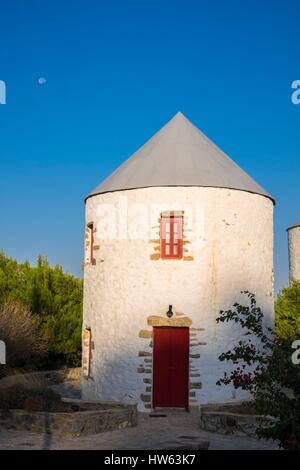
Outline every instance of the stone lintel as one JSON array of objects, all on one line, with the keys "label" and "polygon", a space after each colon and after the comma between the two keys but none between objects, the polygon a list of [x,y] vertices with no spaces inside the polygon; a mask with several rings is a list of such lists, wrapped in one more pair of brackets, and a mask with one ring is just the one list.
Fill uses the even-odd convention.
[{"label": "stone lintel", "polygon": [[190,318],[186,317],[173,317],[171,318],[159,316],[150,316],[147,318],[147,322],[149,326],[165,326],[184,327],[188,327],[192,324],[192,320]]}]

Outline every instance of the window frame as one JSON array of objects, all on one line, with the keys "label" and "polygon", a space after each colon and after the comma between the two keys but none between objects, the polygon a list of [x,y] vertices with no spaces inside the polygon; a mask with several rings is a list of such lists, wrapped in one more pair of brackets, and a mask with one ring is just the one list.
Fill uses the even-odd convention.
[{"label": "window frame", "polygon": [[91,328],[87,326],[84,328],[83,347],[83,375],[86,379],[91,377],[91,365],[92,345],[92,339]]},{"label": "window frame", "polygon": [[87,247],[88,253],[86,257],[87,261],[86,260],[87,264],[93,264],[94,256],[94,224],[93,222],[89,222],[87,225],[88,235],[89,246]]},{"label": "window frame", "polygon": [[[172,211],[161,213],[160,228],[161,258],[165,260],[176,259],[182,259],[183,255],[183,212],[175,212]],[[175,224],[177,224],[177,229],[175,232]],[[167,231],[168,227],[167,224],[169,224],[169,231]]]}]

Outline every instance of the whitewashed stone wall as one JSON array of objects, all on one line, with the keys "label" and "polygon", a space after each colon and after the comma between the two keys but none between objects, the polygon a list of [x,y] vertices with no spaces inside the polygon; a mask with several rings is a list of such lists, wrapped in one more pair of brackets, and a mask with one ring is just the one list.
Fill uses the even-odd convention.
[{"label": "whitewashed stone wall", "polygon": [[290,280],[294,278],[296,279],[300,279],[300,227],[295,227],[288,230],[288,235],[289,257],[289,266]]},{"label": "whitewashed stone wall", "polygon": [[[101,194],[88,199],[86,205],[86,222],[94,222],[96,251],[94,251],[94,264],[85,265],[84,282],[84,313],[83,328],[91,327],[93,345],[90,378],[82,378],[83,399],[138,401],[140,410],[151,407],[152,356],[151,332],[152,316],[164,317],[169,305],[173,306],[175,318],[190,322],[191,340],[191,382],[198,384],[190,391],[190,404],[233,401],[243,396],[228,386],[218,387],[216,382],[222,375],[226,366],[218,360],[218,355],[233,346],[240,335],[240,330],[232,325],[217,325],[216,320],[220,310],[230,308],[234,302],[247,300],[239,292],[246,289],[256,294],[258,305],[262,307],[268,324],[273,326],[273,202],[266,197],[242,191],[217,188],[189,187],[156,187]],[[186,205],[192,205],[194,214],[189,214],[185,217],[184,236],[184,260],[159,260],[159,208],[150,224],[152,232],[149,240],[103,240],[99,238],[99,208],[104,204],[112,204],[118,209],[126,200],[129,208],[133,204],[146,204],[148,208],[164,202],[164,210],[184,210]],[[133,223],[133,211],[129,209],[128,225]],[[124,221],[117,221],[124,230]]]}]

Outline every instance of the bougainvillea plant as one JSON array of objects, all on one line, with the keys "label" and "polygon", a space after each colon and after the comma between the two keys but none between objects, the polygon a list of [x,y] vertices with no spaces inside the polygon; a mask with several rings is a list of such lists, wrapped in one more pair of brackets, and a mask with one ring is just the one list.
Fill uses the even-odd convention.
[{"label": "bougainvillea plant", "polygon": [[230,350],[219,355],[219,361],[229,361],[235,366],[229,374],[225,372],[223,377],[217,381],[217,385],[226,385],[231,384],[236,389],[240,389],[250,392],[253,398],[257,413],[265,417],[269,416],[276,418],[267,425],[261,424],[257,430],[257,436],[278,441],[280,447],[292,450],[300,450],[300,365],[293,364],[292,359],[293,348],[290,341],[276,339],[273,329],[265,326],[263,313],[256,303],[255,295],[247,291],[241,292],[248,297],[247,305],[234,304],[232,309],[225,311],[221,310],[216,323],[233,322],[238,323],[244,332],[244,339],[241,340]]}]

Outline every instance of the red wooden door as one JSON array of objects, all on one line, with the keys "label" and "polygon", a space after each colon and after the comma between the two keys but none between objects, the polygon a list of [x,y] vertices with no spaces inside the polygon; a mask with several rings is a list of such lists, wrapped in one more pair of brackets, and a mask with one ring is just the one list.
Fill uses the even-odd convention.
[{"label": "red wooden door", "polygon": [[154,349],[153,354],[153,407],[182,407],[188,409],[189,381],[189,328],[183,327],[154,327],[154,332],[153,345]]}]

